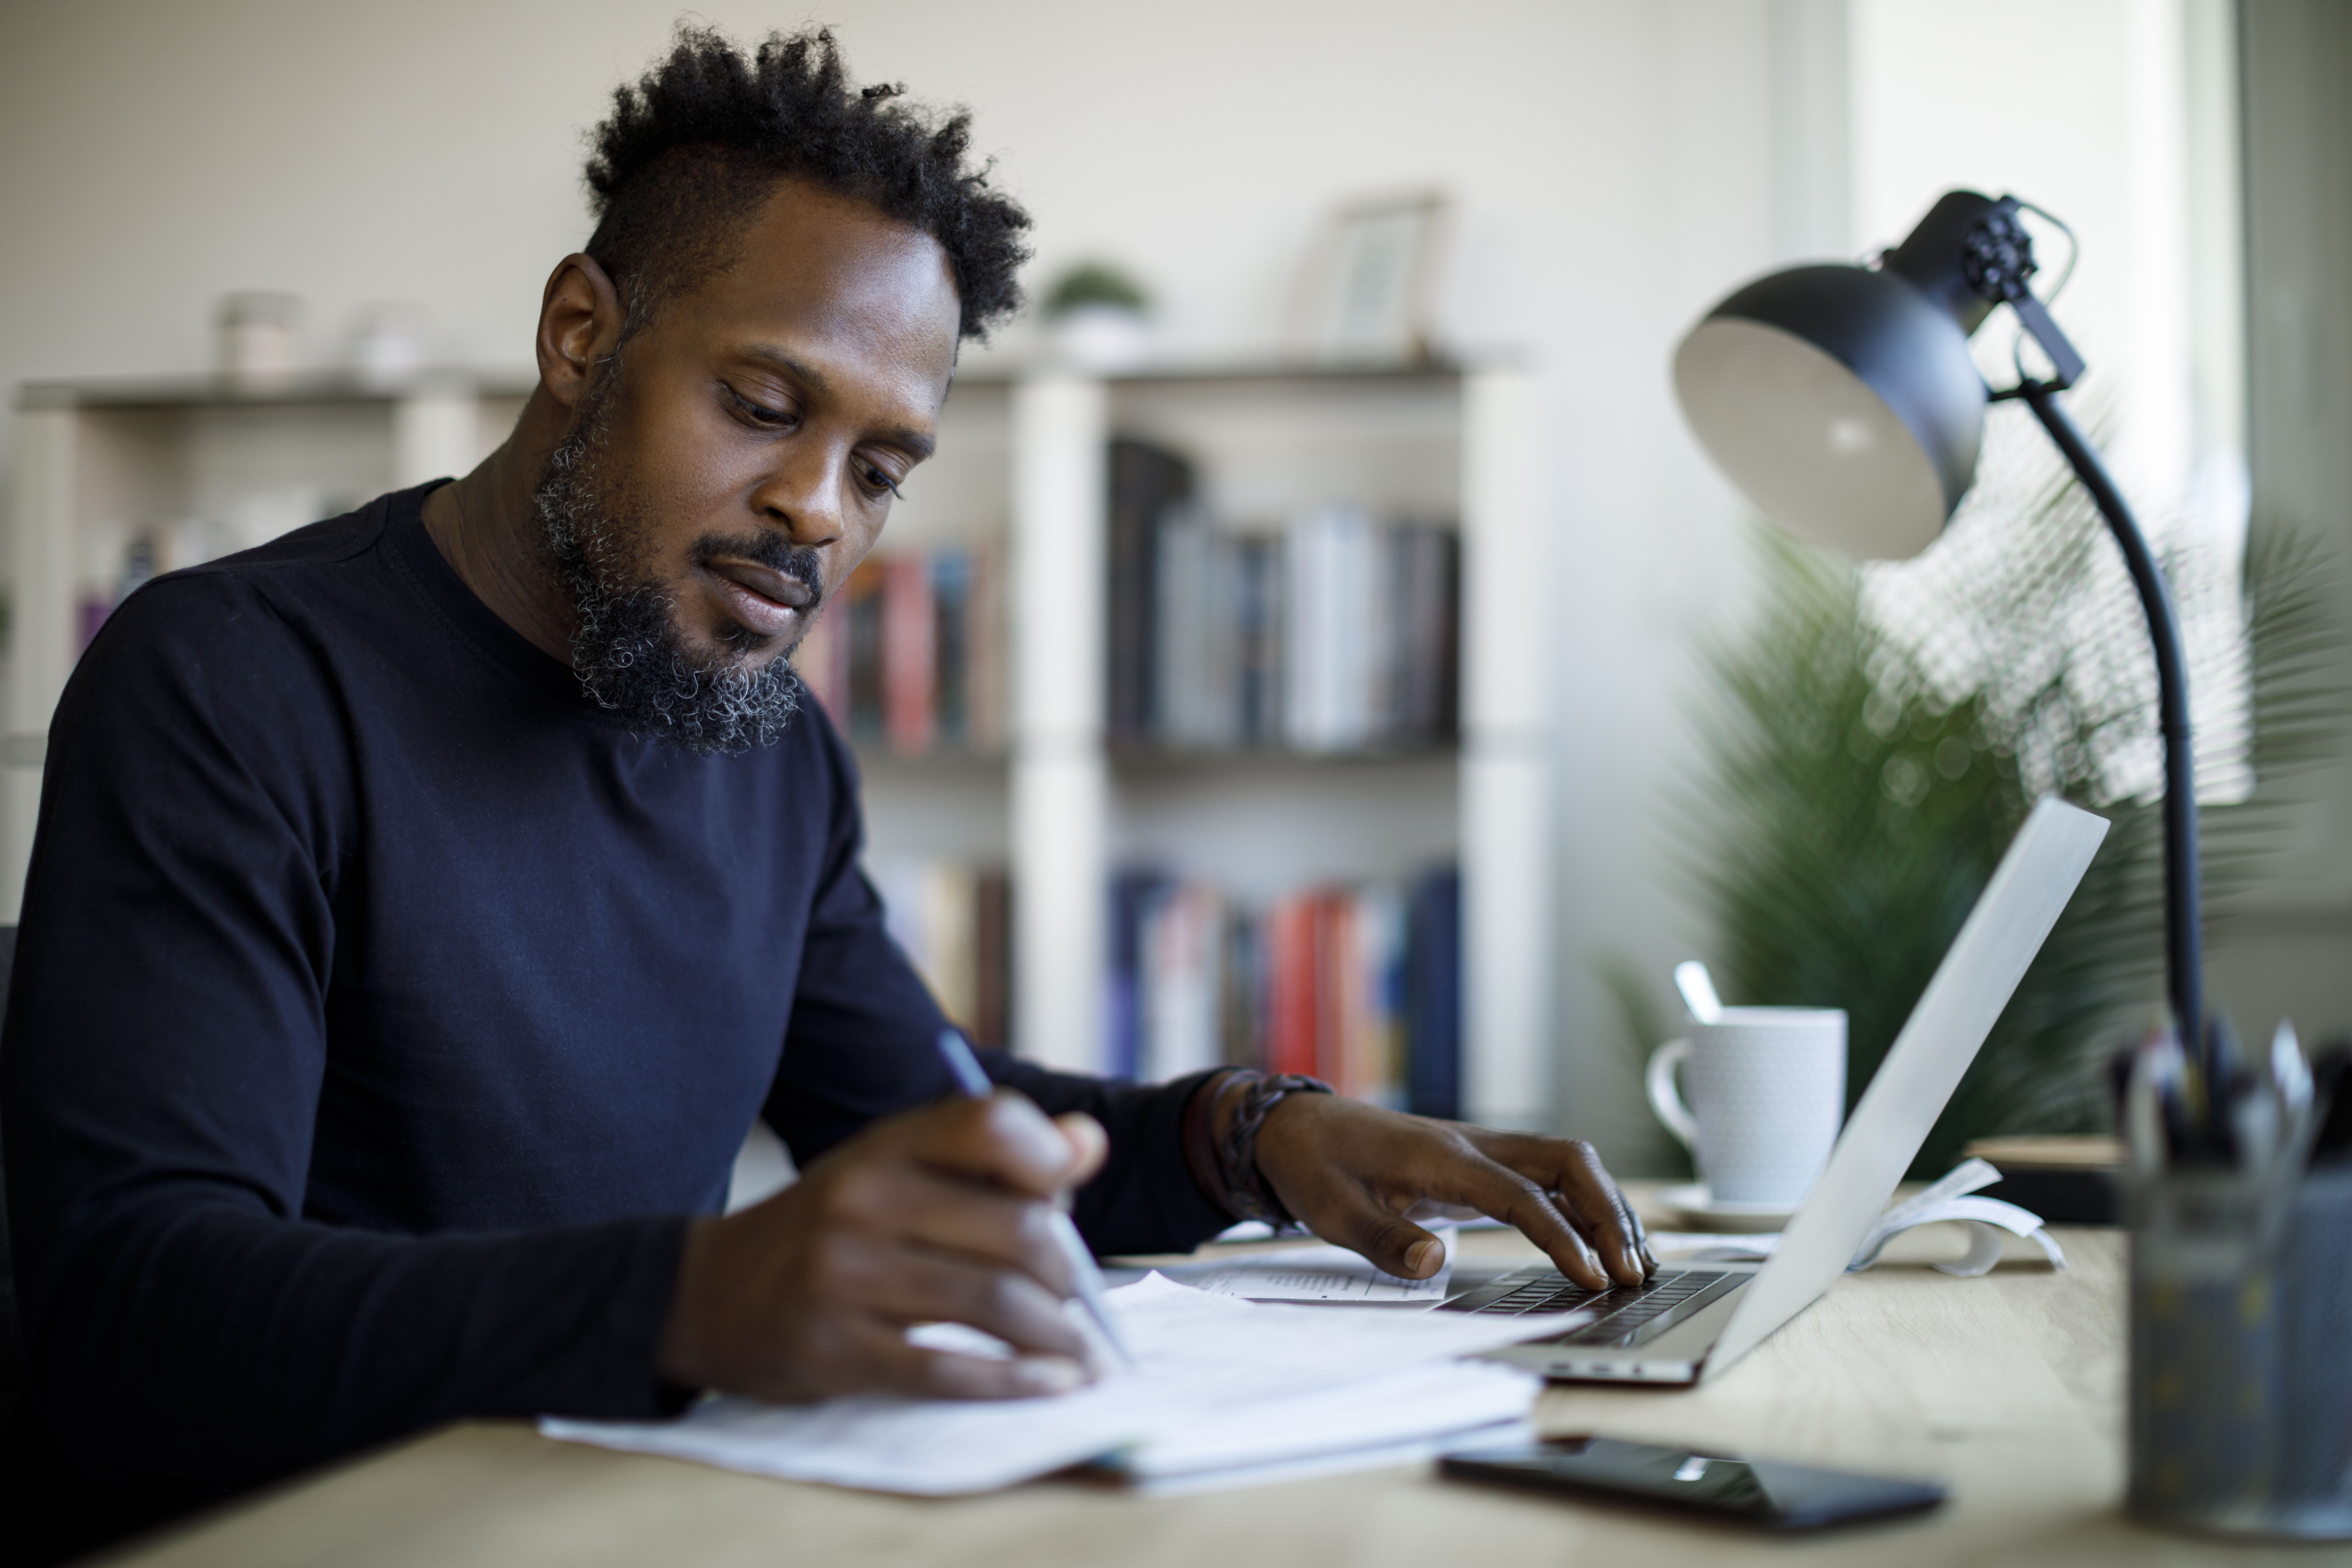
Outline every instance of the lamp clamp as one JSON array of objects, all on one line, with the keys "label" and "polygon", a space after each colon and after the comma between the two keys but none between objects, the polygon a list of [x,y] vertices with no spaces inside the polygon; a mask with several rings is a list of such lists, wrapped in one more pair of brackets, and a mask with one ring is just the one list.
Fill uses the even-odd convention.
[{"label": "lamp clamp", "polygon": [[[2005,196],[1991,204],[1961,241],[1961,269],[1970,288],[1990,305],[2009,304],[2024,329],[2052,361],[2053,377],[2035,384],[2053,391],[2070,388],[2085,371],[2084,362],[2031,288],[2030,279],[2039,270],[2031,236],[2021,221],[2019,199]],[[1995,402],[2024,395],[2025,379],[2019,385],[1990,394]]]},{"label": "lamp clamp", "polygon": [[2029,291],[2029,280],[2039,269],[2031,237],[2021,220],[2019,205],[2015,197],[2000,198],[1967,235],[1962,243],[1962,270],[1969,284],[1980,296],[1994,303],[2012,302]]}]

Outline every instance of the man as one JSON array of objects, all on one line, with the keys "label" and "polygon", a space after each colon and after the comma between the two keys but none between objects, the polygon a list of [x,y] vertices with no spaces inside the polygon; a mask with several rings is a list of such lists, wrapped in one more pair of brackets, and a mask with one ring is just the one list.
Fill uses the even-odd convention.
[{"label": "man", "polygon": [[[1470,1205],[1517,1225],[1580,1283],[1637,1282],[1653,1265],[1616,1189],[1585,1144],[1433,1122],[1339,1100],[1307,1083],[1224,1071],[1147,1089],[1056,1074],[992,1053],[993,1100],[956,1100],[934,1047],[944,1020],[894,945],[860,871],[855,770],[785,657],[881,531],[894,496],[929,451],[960,344],[1012,309],[1025,217],[966,165],[966,121],[932,123],[881,89],[853,89],[826,35],[769,39],[752,57],[691,29],[601,127],[589,170],[598,228],[548,279],[535,342],[541,379],[511,438],[478,469],[142,589],[89,647],[56,714],[7,1028],[5,1155],[39,1444],[84,1473],[212,1495],[460,1415],[653,1416],[710,1387],[791,1401],[872,1388],[980,1399],[1064,1390],[1094,1374],[1045,1217],[1065,1194],[1097,1250],[1186,1249],[1245,1213],[1292,1216],[1408,1277],[1433,1272],[1439,1250],[1404,1214],[1423,1200]],[[762,1113],[790,1143],[804,1178],[756,1208],[718,1218],[733,1151]],[[1017,1352],[994,1362],[910,1346],[905,1327],[935,1319],[979,1326]]]}]

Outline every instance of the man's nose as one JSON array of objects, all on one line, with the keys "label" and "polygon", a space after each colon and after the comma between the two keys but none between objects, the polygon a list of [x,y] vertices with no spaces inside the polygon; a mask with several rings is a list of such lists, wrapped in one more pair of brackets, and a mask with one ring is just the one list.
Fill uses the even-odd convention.
[{"label": "man's nose", "polygon": [[752,510],[769,523],[782,526],[795,547],[821,548],[835,542],[842,535],[841,487],[836,481],[843,456],[812,448],[785,453],[777,466],[761,480],[749,498]]}]

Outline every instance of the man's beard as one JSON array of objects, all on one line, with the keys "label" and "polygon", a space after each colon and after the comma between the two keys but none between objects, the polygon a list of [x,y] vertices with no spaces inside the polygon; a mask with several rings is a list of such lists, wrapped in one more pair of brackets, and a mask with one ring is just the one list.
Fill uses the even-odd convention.
[{"label": "man's beard", "polygon": [[[592,698],[638,734],[701,754],[733,755],[779,741],[798,708],[802,687],[783,651],[755,670],[742,664],[753,638],[744,627],[729,626],[720,641],[734,646],[714,657],[695,655],[685,643],[674,599],[651,574],[654,550],[651,522],[630,508],[599,468],[605,454],[606,395],[617,367],[611,366],[552,458],[534,497],[552,571],[577,615],[571,649],[573,669]],[[809,587],[812,598],[796,617],[803,627],[814,617],[824,584],[816,553],[764,531],[752,537],[704,536],[692,548],[697,560],[723,554],[758,563],[795,577]]]}]

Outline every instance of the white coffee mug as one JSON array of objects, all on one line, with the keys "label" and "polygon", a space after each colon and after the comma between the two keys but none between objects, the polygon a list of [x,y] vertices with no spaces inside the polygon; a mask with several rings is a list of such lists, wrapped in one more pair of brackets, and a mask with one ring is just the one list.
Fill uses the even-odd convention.
[{"label": "white coffee mug", "polygon": [[[1845,1102],[1846,1016],[1843,1010],[1787,1007],[1726,1007],[1713,1025],[1691,1021],[1686,1038],[1667,1042],[1652,1052],[1646,1074],[1647,1093],[1657,1118],[1691,1150],[1711,1202],[1730,1205],[1797,1206],[1825,1168],[1842,1123]],[[1681,1068],[1686,1094],[1677,1091],[1676,1068]]]}]

